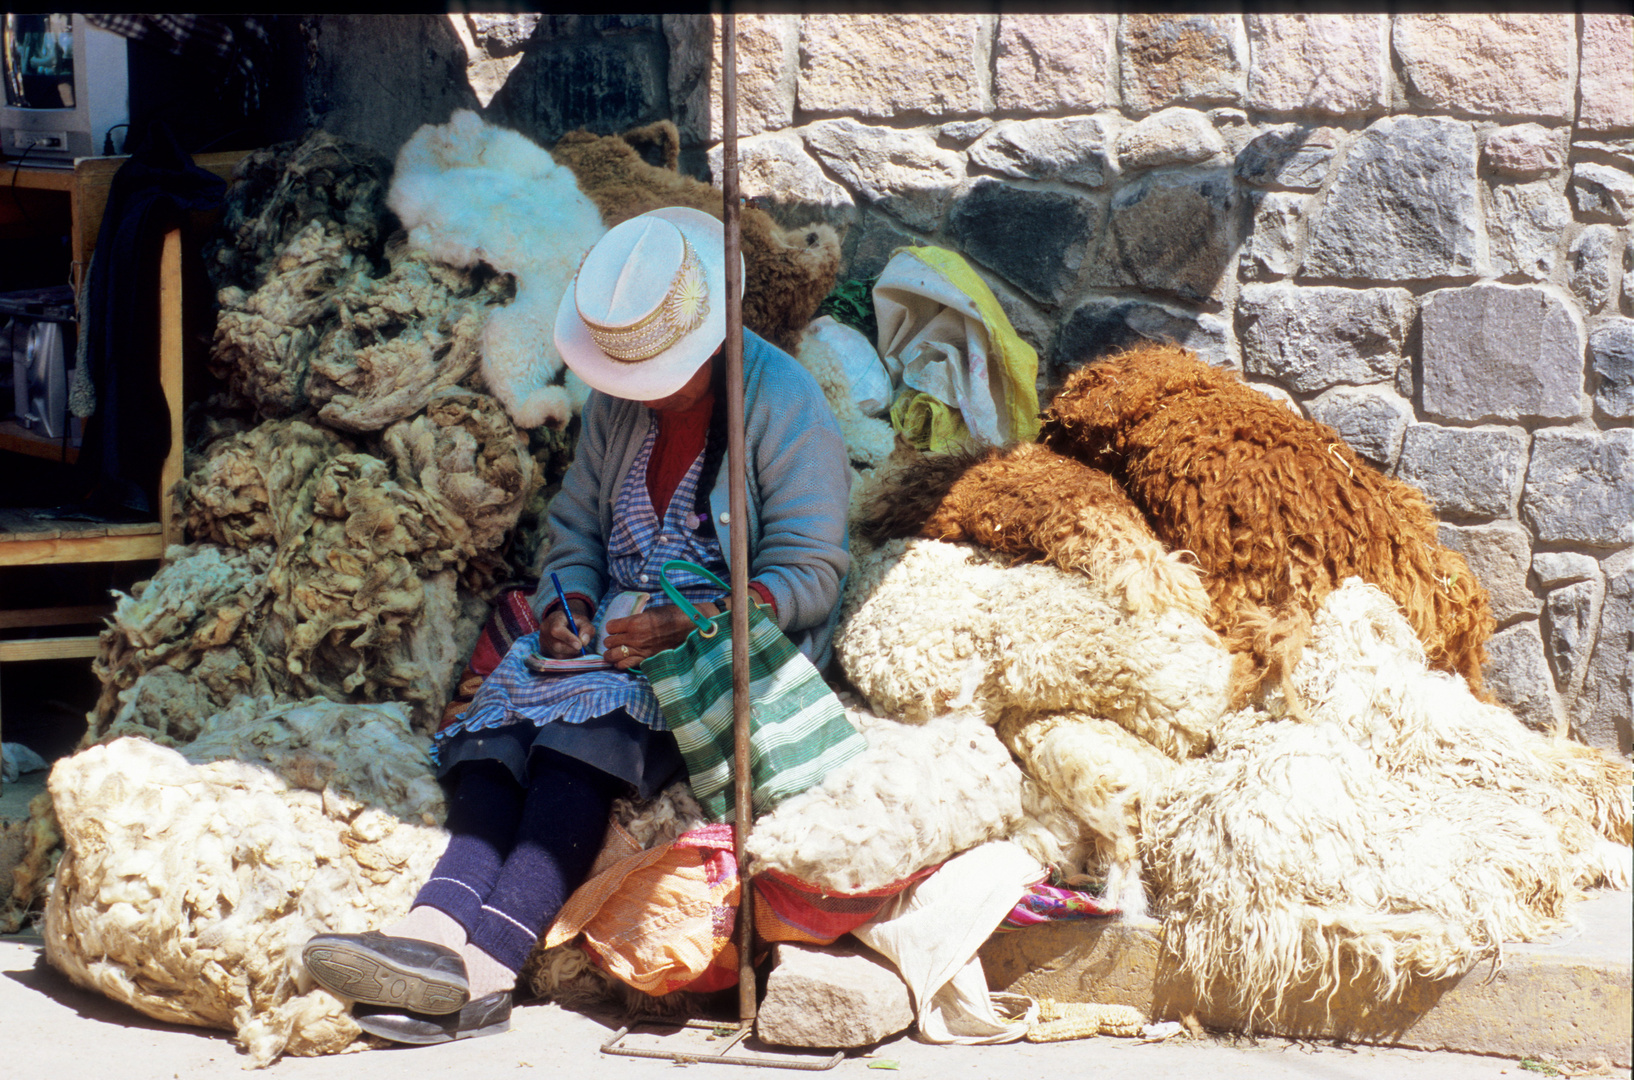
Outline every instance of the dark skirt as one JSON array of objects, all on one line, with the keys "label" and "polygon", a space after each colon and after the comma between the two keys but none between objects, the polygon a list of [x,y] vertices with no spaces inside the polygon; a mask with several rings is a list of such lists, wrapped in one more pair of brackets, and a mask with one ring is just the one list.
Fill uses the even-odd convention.
[{"label": "dark skirt", "polygon": [[581,723],[549,722],[536,726],[525,718],[496,728],[459,732],[439,747],[438,779],[451,784],[463,763],[492,759],[506,766],[521,787],[527,787],[530,758],[536,750],[550,750],[585,763],[632,785],[641,799],[650,798],[686,773],[673,733],[653,730],[621,710]]}]

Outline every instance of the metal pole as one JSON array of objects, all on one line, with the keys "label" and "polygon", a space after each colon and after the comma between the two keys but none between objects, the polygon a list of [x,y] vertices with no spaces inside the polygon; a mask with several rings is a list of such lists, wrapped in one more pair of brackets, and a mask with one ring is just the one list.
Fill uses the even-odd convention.
[{"label": "metal pole", "polygon": [[734,848],[741,881],[738,925],[740,1023],[747,1028],[757,1015],[756,987],[753,963],[753,920],[752,887],[744,868],[746,843],[753,817],[750,763],[750,713],[748,635],[750,597],[745,466],[741,240],[737,131],[735,16],[727,12],[722,19],[722,96],[724,233],[727,294],[725,356],[727,368],[728,420],[729,522],[733,688],[735,805]]}]

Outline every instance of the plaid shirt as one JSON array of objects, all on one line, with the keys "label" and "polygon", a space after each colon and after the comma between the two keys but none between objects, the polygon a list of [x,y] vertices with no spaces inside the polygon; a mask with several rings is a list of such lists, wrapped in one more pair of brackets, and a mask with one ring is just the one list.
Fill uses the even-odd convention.
[{"label": "plaid shirt", "polygon": [[259,107],[265,57],[270,46],[270,37],[262,20],[248,15],[144,14],[115,13],[85,15],[91,25],[161,49],[173,55],[202,59],[230,77],[237,86],[242,114],[247,116]]},{"label": "plaid shirt", "polygon": [[[541,676],[530,671],[523,661],[538,648],[538,632],[520,637],[481,687],[471,705],[456,721],[437,733],[438,743],[460,732],[489,729],[524,720],[537,726],[550,722],[583,723],[621,708],[653,730],[666,730],[665,721],[645,676],[638,671],[604,670],[569,676]],[[660,584],[660,570],[668,559],[686,559],[725,575],[723,552],[713,532],[700,532],[703,522],[693,515],[703,454],[698,456],[672,496],[664,518],[659,519],[647,491],[645,477],[658,426],[653,424],[621,487],[615,508],[613,536],[607,541],[611,582],[593,617],[598,634],[605,622],[608,605],[622,591],[652,592],[649,608],[669,604]],[[670,577],[681,593],[694,602],[720,599],[720,588],[696,575],[682,574]]]}]

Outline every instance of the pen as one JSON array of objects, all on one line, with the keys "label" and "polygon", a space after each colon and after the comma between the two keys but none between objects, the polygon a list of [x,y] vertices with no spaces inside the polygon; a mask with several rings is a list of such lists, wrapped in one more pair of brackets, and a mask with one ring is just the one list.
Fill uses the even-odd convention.
[{"label": "pen", "polygon": [[[552,572],[550,576],[557,595],[567,620],[570,630],[577,636],[579,631],[568,603],[567,598],[556,573]],[[588,655],[587,649],[581,644],[581,656]]]}]

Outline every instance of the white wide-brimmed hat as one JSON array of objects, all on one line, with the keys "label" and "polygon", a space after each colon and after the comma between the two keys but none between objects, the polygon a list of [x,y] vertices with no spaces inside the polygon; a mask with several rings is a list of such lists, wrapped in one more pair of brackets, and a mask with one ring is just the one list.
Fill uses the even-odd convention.
[{"label": "white wide-brimmed hat", "polygon": [[678,391],[725,340],[724,230],[721,222],[706,213],[686,207],[666,207],[626,221],[609,230],[587,255],[559,305],[554,334],[555,345],[568,366],[593,388],[616,397],[643,401],[663,398]]}]

